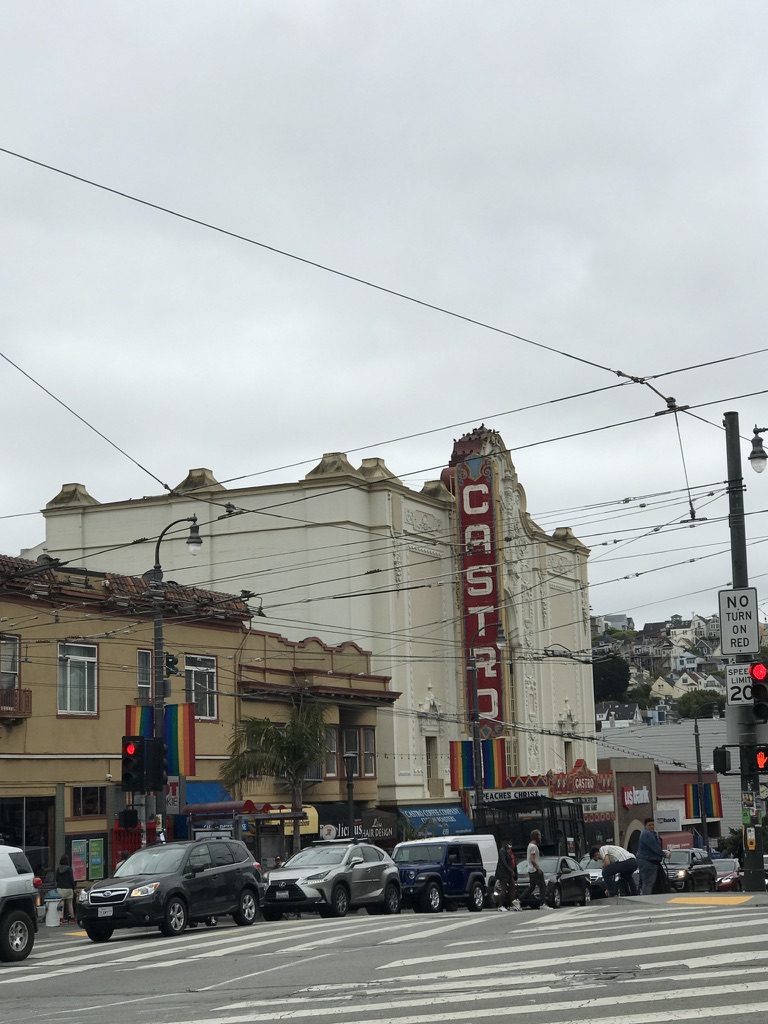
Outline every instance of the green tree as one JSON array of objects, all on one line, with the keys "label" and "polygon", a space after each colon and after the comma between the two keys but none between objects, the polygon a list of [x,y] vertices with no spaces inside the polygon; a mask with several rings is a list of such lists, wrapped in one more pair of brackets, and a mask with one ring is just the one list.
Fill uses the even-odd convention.
[{"label": "green tree", "polygon": [[696,717],[696,713],[705,705],[712,705],[706,713],[713,715],[716,706],[722,715],[725,707],[725,695],[715,690],[703,690],[692,690],[682,696],[677,702],[677,712],[681,718],[691,718]]},{"label": "green tree", "polygon": [[603,657],[596,657],[592,664],[594,696],[596,702],[611,701],[625,702],[627,689],[630,677],[630,668],[626,660],[615,654],[610,654]]},{"label": "green tree", "polygon": [[646,710],[654,704],[658,703],[659,698],[651,692],[651,683],[639,682],[628,689],[626,695],[626,699],[628,703],[637,703],[641,709]]},{"label": "green tree", "polygon": [[[325,706],[301,693],[292,699],[287,721],[277,722],[268,719],[246,718],[236,729],[229,746],[228,758],[220,770],[220,777],[229,790],[233,790],[255,777],[268,776],[285,781],[290,791],[292,812],[302,811],[305,784],[311,768],[318,763],[324,763],[327,751]],[[293,830],[293,851],[300,849],[300,833],[297,821]]]}]

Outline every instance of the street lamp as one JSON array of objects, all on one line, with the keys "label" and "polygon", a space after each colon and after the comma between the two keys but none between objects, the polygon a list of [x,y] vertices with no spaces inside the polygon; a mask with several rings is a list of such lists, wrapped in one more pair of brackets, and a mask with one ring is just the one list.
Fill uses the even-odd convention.
[{"label": "street lamp", "polygon": [[474,816],[476,828],[485,826],[486,822],[483,789],[482,752],[481,743],[476,653],[474,644],[477,639],[490,625],[497,625],[497,632],[495,644],[499,651],[504,651],[507,647],[507,640],[501,623],[486,623],[476,631],[469,644],[469,658],[470,696],[471,701],[470,714],[473,760],[475,811]]},{"label": "street lamp", "polygon": [[697,786],[702,837],[705,851],[709,851],[707,814],[706,813],[706,803],[704,794],[703,771],[700,744],[700,738],[698,722],[699,714],[706,708],[717,708],[718,715],[712,715],[713,719],[720,717],[720,704],[714,700],[700,705],[694,710],[694,731],[697,771]]},{"label": "street lamp", "polygon": [[[162,583],[163,573],[160,562],[160,545],[167,533],[175,526],[181,523],[190,523],[189,534],[186,540],[187,547],[190,555],[195,556],[199,553],[202,543],[197,522],[197,516],[193,516],[174,520],[160,532],[155,547],[154,568],[144,575],[148,581],[154,602],[154,647],[153,651],[154,667],[154,736],[160,740],[161,750],[164,737],[164,711],[165,701],[163,606],[164,598]],[[156,793],[156,812],[160,817],[164,828],[166,807],[165,786]]]},{"label": "street lamp", "polygon": [[[738,412],[725,412],[724,417],[726,444],[730,539],[733,589],[741,589],[749,587],[747,560],[742,471]],[[751,801],[756,809],[759,800],[760,780],[748,754],[756,742],[756,728],[751,706],[726,706],[727,722],[735,721],[738,728],[742,813]],[[747,892],[765,892],[761,823],[758,818],[754,823],[754,848],[750,849],[747,839],[747,824],[742,825],[744,853],[744,887]],[[756,472],[763,472],[768,461],[759,435],[767,429],[755,426],[749,460]],[[749,655],[737,655],[737,664],[749,661]]]},{"label": "street lamp", "polygon": [[357,766],[358,756],[356,752],[347,752],[343,754],[346,775],[348,815],[348,830],[350,839],[354,838],[354,823],[355,819],[354,810],[354,776]]}]

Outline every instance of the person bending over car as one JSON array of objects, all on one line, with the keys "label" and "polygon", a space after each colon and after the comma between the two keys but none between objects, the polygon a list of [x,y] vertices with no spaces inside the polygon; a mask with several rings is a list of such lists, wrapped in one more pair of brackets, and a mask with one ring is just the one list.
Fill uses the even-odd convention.
[{"label": "person bending over car", "polygon": [[637,859],[626,850],[614,845],[593,846],[590,852],[592,860],[603,860],[602,875],[606,885],[606,895],[610,897],[618,896],[620,887],[624,890],[625,895],[639,895],[633,876],[638,867]]}]

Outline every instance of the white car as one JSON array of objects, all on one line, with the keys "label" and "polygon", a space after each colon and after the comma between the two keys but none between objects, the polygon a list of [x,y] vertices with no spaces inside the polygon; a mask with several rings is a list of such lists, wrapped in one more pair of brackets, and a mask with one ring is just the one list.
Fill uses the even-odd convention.
[{"label": "white car", "polygon": [[0,845],[0,960],[14,962],[24,960],[32,950],[38,925],[36,908],[38,891],[42,886],[42,880],[35,875],[23,850],[12,846]]}]

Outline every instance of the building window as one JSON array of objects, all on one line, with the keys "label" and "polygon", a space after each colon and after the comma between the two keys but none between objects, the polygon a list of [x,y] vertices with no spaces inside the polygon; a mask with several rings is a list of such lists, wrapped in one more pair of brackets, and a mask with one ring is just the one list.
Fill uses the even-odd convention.
[{"label": "building window", "polygon": [[152,652],[148,650],[137,650],[137,689],[138,697],[142,703],[150,703],[152,699],[152,684],[153,680],[152,665]]},{"label": "building window", "polygon": [[437,778],[437,771],[438,751],[437,746],[438,742],[437,737],[431,736],[426,736],[425,741],[426,765],[426,777],[428,782]]},{"label": "building window", "polygon": [[106,787],[73,787],[73,817],[97,817],[106,815]]},{"label": "building window", "polygon": [[328,778],[338,778],[338,729],[334,726],[328,726],[326,729],[326,746],[325,769],[325,776]]},{"label": "building window", "polygon": [[195,718],[204,719],[212,720],[217,718],[216,662],[214,657],[185,656],[186,700],[195,704]]},{"label": "building window", "polygon": [[97,713],[97,647],[90,645],[68,644],[58,644],[58,713],[63,714],[89,714],[93,715]]},{"label": "building window", "polygon": [[375,729],[371,727],[364,727],[362,731],[363,735],[363,776],[367,778],[375,777],[376,773]]},{"label": "building window", "polygon": [[18,688],[19,682],[19,639],[15,637],[4,636],[0,638],[0,689],[13,689]]},{"label": "building window", "polygon": [[352,753],[357,754],[357,760],[354,772],[354,777],[360,777],[361,771],[359,744],[359,733],[357,728],[351,729],[348,728],[343,730],[343,743],[344,747],[343,754]]}]

